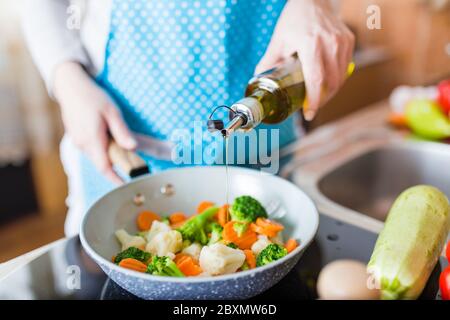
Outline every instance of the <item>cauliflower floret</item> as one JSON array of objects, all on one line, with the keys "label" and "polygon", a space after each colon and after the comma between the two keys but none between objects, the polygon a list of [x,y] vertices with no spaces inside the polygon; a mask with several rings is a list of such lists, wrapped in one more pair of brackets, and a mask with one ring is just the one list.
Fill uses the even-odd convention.
[{"label": "cauliflower floret", "polygon": [[283,238],[282,233],[282,231],[279,231],[275,237],[270,238],[270,241],[274,243],[279,245],[284,246]]},{"label": "cauliflower floret", "polygon": [[264,235],[260,235],[259,234],[258,239],[252,246],[251,249],[255,256],[257,257],[261,251],[267,247],[270,243],[272,243],[268,238],[268,237]]},{"label": "cauliflower floret", "polygon": [[221,243],[216,243],[209,246],[204,246],[201,251],[199,260],[202,270],[206,272],[211,275],[217,275],[233,273],[242,266],[245,260],[245,255],[242,251],[238,249],[234,249],[225,245]]},{"label": "cauliflower floret", "polygon": [[158,221],[154,220],[156,221],[153,221],[150,229],[147,233],[146,238],[147,242],[150,243],[154,237],[158,234],[162,232],[167,232],[173,230],[168,225],[162,222]]},{"label": "cauliflower floret", "polygon": [[181,250],[182,246],[182,238],[181,233],[175,230],[166,231],[160,232],[154,236],[150,242],[146,245],[146,251],[158,256],[168,256],[177,252]]},{"label": "cauliflower floret", "polygon": [[124,229],[120,229],[115,232],[115,234],[118,240],[121,244],[122,246],[122,251],[127,249],[130,247],[136,247],[143,250],[145,247],[146,243],[145,239],[140,236],[133,236],[129,234]]},{"label": "cauliflower floret", "polygon": [[182,253],[191,256],[194,260],[198,261],[200,257],[200,253],[202,249],[202,246],[198,243],[192,243],[192,244],[182,250]]}]

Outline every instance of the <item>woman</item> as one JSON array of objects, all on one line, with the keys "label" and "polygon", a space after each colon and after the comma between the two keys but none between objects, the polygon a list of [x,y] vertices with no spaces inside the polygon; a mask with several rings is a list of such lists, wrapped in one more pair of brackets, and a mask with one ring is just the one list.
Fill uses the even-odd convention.
[{"label": "woman", "polygon": [[[27,0],[23,16],[25,34],[33,57],[45,80],[49,91],[60,104],[67,137],[62,142],[62,159],[69,178],[69,213],[66,223],[66,234],[71,235],[77,233],[82,215],[91,203],[122,180],[113,169],[106,152],[110,134],[121,147],[132,150],[138,148],[155,172],[176,165],[159,154],[156,150],[170,149],[169,135],[177,128],[192,128],[193,121],[205,121],[214,105],[229,104],[241,98],[248,80],[254,74],[270,68],[296,52],[302,61],[308,96],[308,105],[304,112],[306,120],[311,120],[322,103],[334,94],[343,83],[354,45],[354,37],[344,24],[335,16],[328,0],[199,0],[107,0],[86,1],[80,30],[67,28],[69,0]],[[280,147],[297,138],[292,117],[281,124],[268,129],[280,129]],[[225,118],[224,112],[220,109],[216,117]],[[209,143],[202,137],[200,144]]]}]

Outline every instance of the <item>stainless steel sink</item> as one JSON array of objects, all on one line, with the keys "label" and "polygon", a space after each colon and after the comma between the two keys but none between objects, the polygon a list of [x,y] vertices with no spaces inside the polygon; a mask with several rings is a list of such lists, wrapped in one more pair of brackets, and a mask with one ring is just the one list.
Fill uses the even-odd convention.
[{"label": "stainless steel sink", "polygon": [[327,198],[340,205],[384,222],[390,207],[397,196],[404,190],[409,187],[420,184],[429,184],[437,187],[450,197],[450,146],[444,144],[421,142],[404,142],[387,145],[351,159],[322,177],[318,183],[319,190]]}]

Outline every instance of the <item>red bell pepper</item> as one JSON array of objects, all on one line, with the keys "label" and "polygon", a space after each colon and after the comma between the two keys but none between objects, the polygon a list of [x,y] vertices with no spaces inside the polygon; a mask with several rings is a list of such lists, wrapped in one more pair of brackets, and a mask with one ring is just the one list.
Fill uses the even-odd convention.
[{"label": "red bell pepper", "polygon": [[448,266],[447,266],[441,274],[440,276],[439,283],[441,294],[443,300],[450,300],[450,265]]},{"label": "red bell pepper", "polygon": [[450,241],[449,241],[446,246],[446,256],[449,263],[450,263]]},{"label": "red bell pepper", "polygon": [[444,112],[448,115],[450,115],[450,79],[443,81],[439,83],[438,88],[438,103],[441,107]]}]

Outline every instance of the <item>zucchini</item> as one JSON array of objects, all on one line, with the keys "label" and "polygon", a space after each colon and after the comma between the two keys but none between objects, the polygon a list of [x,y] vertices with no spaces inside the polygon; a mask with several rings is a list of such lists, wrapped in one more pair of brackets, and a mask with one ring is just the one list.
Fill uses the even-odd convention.
[{"label": "zucchini", "polygon": [[448,198],[441,191],[434,187],[425,185],[420,185],[405,190],[395,201],[389,213],[383,229],[378,238],[368,266],[368,271],[375,279],[376,283],[380,286],[382,299],[416,299],[421,293],[432,271],[438,260],[448,234],[450,226],[450,210]]}]

